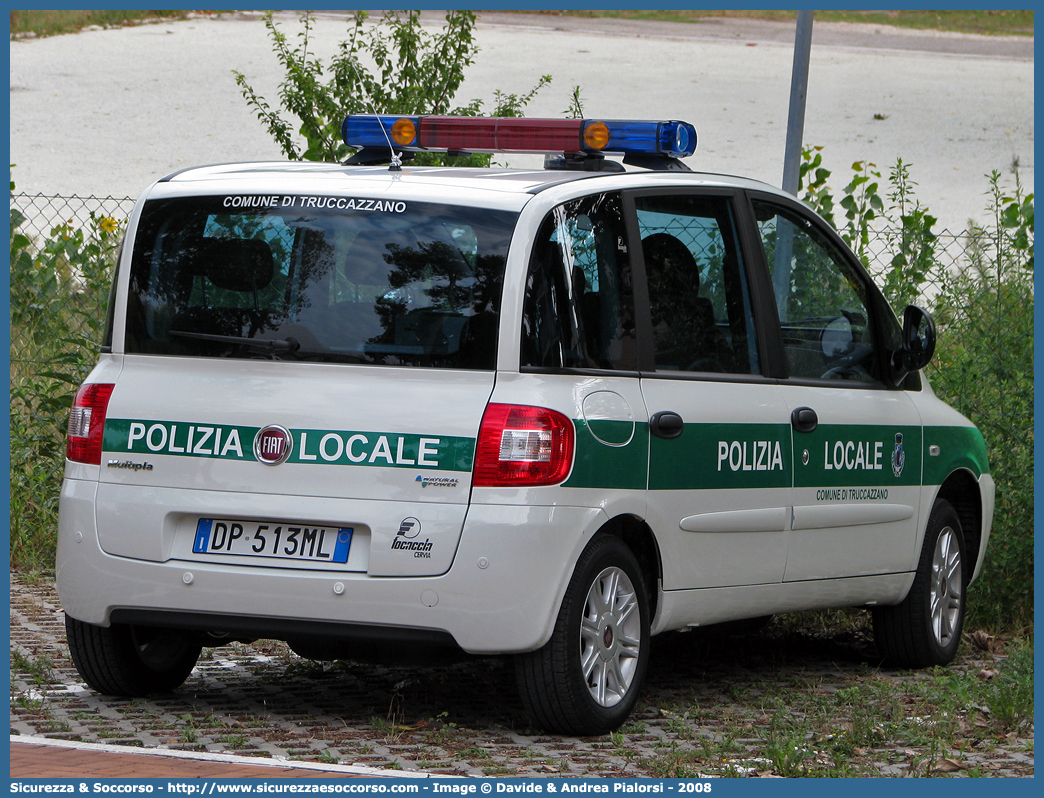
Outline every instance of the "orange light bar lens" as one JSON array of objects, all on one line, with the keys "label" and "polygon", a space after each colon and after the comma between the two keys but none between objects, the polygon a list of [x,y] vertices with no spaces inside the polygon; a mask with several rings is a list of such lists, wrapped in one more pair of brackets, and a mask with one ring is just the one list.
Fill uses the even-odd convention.
[{"label": "orange light bar lens", "polygon": [[599,151],[605,148],[609,142],[610,136],[609,129],[605,123],[599,121],[589,124],[584,130],[584,142],[586,146],[594,150]]},{"label": "orange light bar lens", "polygon": [[400,118],[392,125],[390,135],[393,142],[402,146],[408,146],[414,143],[416,136],[416,128],[412,120],[407,118]]}]

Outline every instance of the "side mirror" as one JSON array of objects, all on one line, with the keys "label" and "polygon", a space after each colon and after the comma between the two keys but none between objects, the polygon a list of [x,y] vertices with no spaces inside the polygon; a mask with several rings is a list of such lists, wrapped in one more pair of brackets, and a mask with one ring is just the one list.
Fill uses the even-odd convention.
[{"label": "side mirror", "polygon": [[929,313],[916,305],[908,305],[904,311],[901,347],[892,353],[891,363],[892,379],[895,385],[900,384],[907,374],[924,368],[930,361],[934,353],[936,341],[936,331],[934,323]]}]

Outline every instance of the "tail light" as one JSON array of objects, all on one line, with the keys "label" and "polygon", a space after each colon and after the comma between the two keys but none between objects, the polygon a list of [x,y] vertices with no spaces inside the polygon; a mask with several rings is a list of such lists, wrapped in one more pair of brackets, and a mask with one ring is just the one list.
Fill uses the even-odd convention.
[{"label": "tail light", "polygon": [[478,487],[502,487],[551,485],[564,481],[570,472],[574,451],[574,429],[571,420],[561,413],[545,408],[491,403],[487,406],[479,432],[476,457],[474,485]]},{"label": "tail light", "polygon": [[77,392],[70,414],[67,437],[67,458],[72,461],[96,465],[100,465],[104,430],[107,407],[114,384],[95,383],[82,385]]}]

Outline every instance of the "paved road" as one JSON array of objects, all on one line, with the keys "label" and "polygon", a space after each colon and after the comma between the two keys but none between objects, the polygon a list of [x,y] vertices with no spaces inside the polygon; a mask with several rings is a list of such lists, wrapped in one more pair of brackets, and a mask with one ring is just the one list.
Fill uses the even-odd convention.
[{"label": "paved road", "polygon": [[[282,157],[240,96],[230,70],[240,69],[263,95],[275,99],[280,75],[258,15],[244,13],[11,43],[11,160],[19,191],[134,196],[150,181],[176,169],[203,163]],[[530,106],[529,115],[560,116],[567,107],[572,87],[579,84],[588,115],[630,118],[683,118],[698,125],[701,146],[689,162],[694,169],[742,174],[779,184],[785,136],[794,29],[791,24],[729,19],[683,24],[495,13],[482,15],[476,38],[481,50],[456,99],[492,99],[494,91],[526,92],[543,73],[555,78]],[[1033,40],[900,32],[869,26],[815,25],[804,141],[821,146],[841,188],[850,163],[867,158],[885,169],[899,157],[911,164],[920,197],[948,227],[962,229],[969,216],[982,217],[987,172],[1019,162],[1024,185],[1033,185]],[[311,48],[325,58],[344,34],[344,20],[322,15]],[[295,35],[294,15],[284,14],[287,33]]]}]

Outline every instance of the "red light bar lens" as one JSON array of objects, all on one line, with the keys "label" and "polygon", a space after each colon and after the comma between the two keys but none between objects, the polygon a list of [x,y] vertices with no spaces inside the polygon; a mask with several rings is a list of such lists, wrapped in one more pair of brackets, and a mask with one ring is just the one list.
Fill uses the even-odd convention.
[{"label": "red light bar lens", "polygon": [[421,118],[418,144],[421,148],[438,150],[524,152],[535,153],[555,152],[574,153],[583,151],[580,137],[582,120],[547,120],[541,119],[446,117],[431,116]]},{"label": "red light bar lens", "polygon": [[498,128],[498,143],[506,150],[511,151],[544,153],[551,152],[577,153],[583,151],[581,136],[582,120],[501,119]]},{"label": "red light bar lens", "polygon": [[421,118],[418,145],[426,149],[451,150],[480,150],[497,149],[496,140],[497,118],[428,116]]}]

